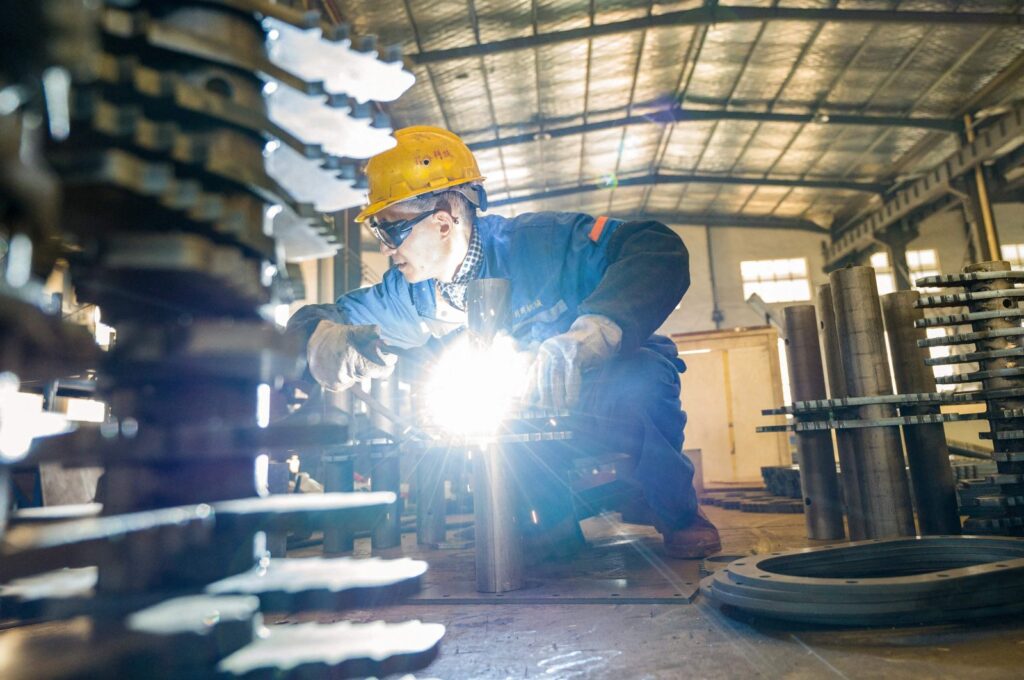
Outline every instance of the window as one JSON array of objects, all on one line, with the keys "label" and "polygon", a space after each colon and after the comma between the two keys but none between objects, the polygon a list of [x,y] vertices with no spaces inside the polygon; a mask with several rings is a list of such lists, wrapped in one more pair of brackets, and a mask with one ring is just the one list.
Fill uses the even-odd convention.
[{"label": "window", "polygon": [[[940,274],[937,253],[933,248],[924,250],[907,250],[906,255],[908,274],[912,286],[917,279]],[[893,270],[891,266],[888,253],[883,251],[872,254],[870,260],[870,265],[876,270],[876,279],[879,295],[884,295],[895,291],[895,279]],[[935,290],[930,288],[925,290]]]},{"label": "window", "polygon": [[[913,285],[918,278],[937,276],[941,273],[940,270],[937,254],[934,249],[928,249],[924,250],[907,250],[906,256],[909,272],[909,277]],[[932,291],[937,289],[929,288],[924,288],[920,290]]]},{"label": "window", "polygon": [[812,299],[806,258],[785,259],[742,261],[740,264],[744,298],[748,298],[756,292],[767,303],[806,301]]},{"label": "window", "polygon": [[1009,244],[1001,246],[1001,251],[1002,259],[1007,261],[1011,264],[1011,268],[1016,271],[1024,270],[1024,244]]},{"label": "window", "polygon": [[870,266],[874,268],[876,273],[876,281],[879,295],[885,295],[895,291],[895,284],[893,271],[890,265],[889,256],[887,252],[876,252],[871,255],[870,260]]}]

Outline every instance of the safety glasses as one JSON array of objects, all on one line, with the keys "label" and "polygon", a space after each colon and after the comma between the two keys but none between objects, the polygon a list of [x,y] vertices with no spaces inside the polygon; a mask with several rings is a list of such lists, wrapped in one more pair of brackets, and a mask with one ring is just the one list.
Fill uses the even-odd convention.
[{"label": "safety glasses", "polygon": [[436,207],[406,220],[397,220],[389,222],[380,220],[375,216],[371,216],[368,220],[368,226],[376,238],[388,248],[393,250],[399,248],[409,235],[416,224],[433,215],[440,208]]}]

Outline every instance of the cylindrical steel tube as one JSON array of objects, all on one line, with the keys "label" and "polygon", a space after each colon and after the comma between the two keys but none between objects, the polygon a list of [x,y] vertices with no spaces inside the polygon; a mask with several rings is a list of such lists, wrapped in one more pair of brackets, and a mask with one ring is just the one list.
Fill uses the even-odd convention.
[{"label": "cylindrical steel tube", "polygon": [[[904,425],[903,431],[919,526],[922,534],[957,534],[961,532],[955,486],[943,424]],[[915,328],[914,322],[924,316],[923,311],[915,306],[920,295],[917,291],[900,291],[883,296],[881,300],[896,386],[900,394],[936,392],[936,382],[932,369],[924,363],[927,351],[917,346],[917,341],[927,338],[925,329]],[[941,410],[936,406],[900,407],[901,415],[916,415],[937,414]]]},{"label": "cylindrical steel tube", "polygon": [[[477,589],[481,592],[505,592],[522,587],[522,569],[521,536],[516,517],[516,493],[505,450],[493,444],[474,453],[474,500]],[[489,345],[497,333],[505,328],[509,311],[510,281],[503,279],[481,279],[470,282],[467,291],[467,304],[468,330],[473,341],[483,346]]]},{"label": "cylindrical steel tube", "polygon": [[[832,400],[847,397],[845,376],[840,355],[831,288],[828,283],[819,287],[817,294],[817,313],[819,322],[820,342],[824,356],[829,394]],[[848,531],[852,540],[863,540],[866,536],[856,465],[854,464],[855,448],[854,434],[852,430],[836,430],[835,436],[841,472],[841,480],[847,515]]]},{"label": "cylindrical steel tube", "polygon": [[434,547],[446,541],[446,512],[444,454],[440,451],[433,451],[421,456],[416,465],[416,500],[417,542],[421,545]]},{"label": "cylindrical steel tube", "polygon": [[[883,325],[874,268],[861,266],[841,269],[831,273],[830,277],[839,344],[848,392],[852,398],[892,394],[892,384],[888,365]],[[883,538],[915,534],[915,528],[899,427],[869,427],[855,430],[854,440],[857,445],[853,461],[858,470],[858,479],[867,538]],[[888,405],[859,406],[859,420],[870,421],[895,416],[895,407]]]},{"label": "cylindrical steel tube", "polygon": [[474,486],[475,546],[477,590],[481,592],[498,593],[522,588],[523,560],[520,529],[517,523],[515,508],[516,492],[505,451],[499,445],[487,445],[474,452]]},{"label": "cylindrical steel tube", "polygon": [[[354,488],[354,467],[352,459],[342,459],[338,460],[327,459],[323,460],[324,477],[324,488],[326,492],[352,492]],[[353,551],[354,533],[348,526],[339,526],[325,527],[323,533],[323,550],[325,554],[335,554]]]},{"label": "cylindrical steel tube", "polygon": [[400,460],[395,450],[392,455],[387,455],[374,461],[371,471],[371,487],[373,491],[390,491],[396,494],[396,501],[388,507],[386,514],[375,527],[372,534],[372,547],[376,550],[396,547],[401,544],[401,512],[402,504],[400,488]]},{"label": "cylindrical steel tube", "polygon": [[[797,440],[801,484],[805,507],[804,512],[808,538],[825,540],[842,539],[845,534],[831,431],[798,431]],[[792,305],[784,309],[787,354],[792,401],[818,400],[827,397],[819,342],[817,322],[814,305]]]}]

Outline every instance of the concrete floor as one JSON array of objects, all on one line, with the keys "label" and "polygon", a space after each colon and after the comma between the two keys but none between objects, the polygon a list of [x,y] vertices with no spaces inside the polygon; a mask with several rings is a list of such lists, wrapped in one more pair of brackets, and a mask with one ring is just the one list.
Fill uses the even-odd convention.
[{"label": "concrete floor", "polygon": [[[417,619],[445,624],[448,629],[440,656],[431,667],[417,676],[423,678],[828,678],[1009,678],[1024,675],[1024,622],[917,628],[831,630],[732,618],[699,595],[692,604],[463,604],[459,605],[411,604],[369,611],[347,612],[345,618],[363,621]],[[705,510],[722,532],[725,554],[761,553],[810,545],[804,537],[803,516],[744,513],[712,507]]]}]

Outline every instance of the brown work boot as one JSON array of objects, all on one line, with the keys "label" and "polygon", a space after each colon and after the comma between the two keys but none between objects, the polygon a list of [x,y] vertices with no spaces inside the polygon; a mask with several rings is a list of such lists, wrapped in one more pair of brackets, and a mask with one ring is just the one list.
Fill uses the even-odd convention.
[{"label": "brown work boot", "polygon": [[666,553],[672,558],[681,559],[699,559],[721,551],[721,543],[718,531],[698,507],[697,513],[692,523],[687,527],[670,531],[662,531]]}]

